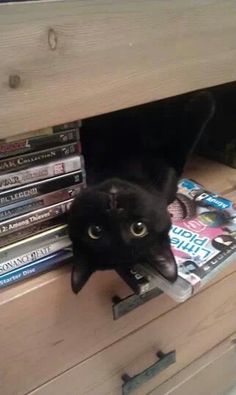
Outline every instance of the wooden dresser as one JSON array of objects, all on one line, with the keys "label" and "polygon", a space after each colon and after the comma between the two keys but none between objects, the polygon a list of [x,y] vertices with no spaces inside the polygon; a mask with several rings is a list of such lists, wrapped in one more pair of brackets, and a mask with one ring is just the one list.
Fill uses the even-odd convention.
[{"label": "wooden dresser", "polygon": [[[230,81],[236,80],[236,17],[234,1],[201,0],[197,1],[123,0],[65,0],[0,5],[0,137],[17,134],[64,122],[134,105]],[[179,306],[163,294],[134,309],[117,320],[113,320],[111,304],[120,303],[132,292],[114,272],[96,273],[77,297],[70,290],[70,268],[66,267],[29,280],[0,292],[0,343],[1,347],[0,370],[0,395],[118,395],[122,393],[128,394],[129,378],[143,372],[144,385],[138,385],[138,377],[133,381],[137,387],[132,393],[142,395],[221,395],[236,382],[236,261],[194,297]],[[210,189],[236,200],[236,170],[210,161],[195,158],[190,163],[185,175],[197,180]]]}]

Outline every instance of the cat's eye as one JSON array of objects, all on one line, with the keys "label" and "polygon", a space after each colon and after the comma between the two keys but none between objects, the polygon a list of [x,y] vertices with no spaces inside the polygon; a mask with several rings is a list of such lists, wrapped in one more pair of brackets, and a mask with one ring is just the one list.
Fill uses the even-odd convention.
[{"label": "cat's eye", "polygon": [[93,225],[88,228],[88,234],[90,238],[96,240],[101,238],[103,233],[103,229],[102,226],[98,225]]},{"label": "cat's eye", "polygon": [[141,221],[137,221],[137,222],[132,223],[130,227],[131,234],[135,237],[144,237],[148,234],[148,230],[146,225]]}]

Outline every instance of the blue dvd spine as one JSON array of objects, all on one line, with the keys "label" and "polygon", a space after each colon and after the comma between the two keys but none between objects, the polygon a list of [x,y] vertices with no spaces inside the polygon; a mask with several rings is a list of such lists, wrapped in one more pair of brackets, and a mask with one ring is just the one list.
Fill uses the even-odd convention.
[{"label": "blue dvd spine", "polygon": [[69,247],[68,249],[63,250],[27,265],[0,276],[0,288],[3,288],[28,278],[47,271],[52,270],[67,262],[68,259],[72,258],[72,252]]}]

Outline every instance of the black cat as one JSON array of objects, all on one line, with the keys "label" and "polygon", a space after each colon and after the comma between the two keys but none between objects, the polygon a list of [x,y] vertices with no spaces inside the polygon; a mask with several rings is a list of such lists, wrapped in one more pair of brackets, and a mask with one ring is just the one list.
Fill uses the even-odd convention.
[{"label": "black cat", "polygon": [[177,189],[177,182],[185,164],[187,157],[194,147],[214,112],[214,101],[210,93],[203,92],[150,104],[97,117],[85,121],[81,134],[82,145],[86,164],[88,188],[75,199],[69,214],[69,234],[73,244],[74,262],[72,273],[72,289],[77,294],[94,271],[117,268],[130,267],[136,263],[148,262],[162,275],[173,283],[177,277],[177,266],[170,248],[169,233],[171,222],[167,207],[174,200]]}]

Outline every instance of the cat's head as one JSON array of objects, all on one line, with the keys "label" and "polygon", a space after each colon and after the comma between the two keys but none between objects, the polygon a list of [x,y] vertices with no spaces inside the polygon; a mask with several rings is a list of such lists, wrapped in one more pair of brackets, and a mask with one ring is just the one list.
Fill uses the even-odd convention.
[{"label": "cat's head", "polygon": [[75,293],[79,291],[94,271],[99,270],[131,267],[135,264],[148,262],[155,267],[158,272],[171,282],[175,281],[177,277],[177,267],[171,249],[168,235],[171,224],[170,216],[167,209],[170,196],[176,189],[177,180],[174,176],[172,182],[166,181],[162,191],[154,193],[134,184],[117,179],[111,179],[99,185],[89,188],[81,193],[75,200],[71,208],[69,216],[69,232],[73,245],[75,262],[72,273],[72,288]]},{"label": "cat's head", "polygon": [[177,266],[171,250],[168,233],[171,225],[170,217],[167,208],[169,203],[174,200],[177,188],[177,178],[182,172],[187,158],[202,135],[208,122],[214,114],[215,104],[212,95],[207,92],[195,93],[180,112],[180,119],[175,122],[176,109],[174,104],[172,118],[171,105],[167,112],[170,120],[171,131],[167,146],[163,153],[168,167],[163,170],[161,167],[155,166],[148,169],[158,178],[158,190],[153,191],[147,187],[143,188],[134,184],[115,179],[110,179],[103,183],[89,188],[76,197],[69,214],[69,233],[72,241],[75,261],[72,272],[72,289],[77,293],[82,287],[94,271],[115,268],[129,267],[137,263],[143,263],[147,262],[155,267],[160,274],[170,281],[175,281],[177,277]]}]

